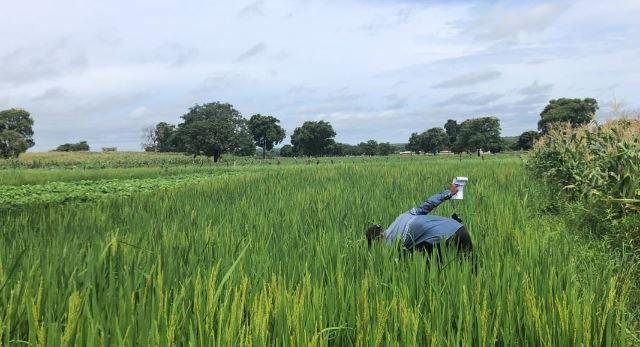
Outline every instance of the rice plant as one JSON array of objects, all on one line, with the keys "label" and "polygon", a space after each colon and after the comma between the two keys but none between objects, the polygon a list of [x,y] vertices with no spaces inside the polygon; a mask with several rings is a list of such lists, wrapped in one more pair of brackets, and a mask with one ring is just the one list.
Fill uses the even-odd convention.
[{"label": "rice plant", "polygon": [[[337,345],[356,346],[385,345],[401,346],[500,345],[638,345],[637,318],[629,304],[634,285],[629,277],[634,268],[620,266],[615,261],[594,263],[588,276],[584,274],[584,258],[575,254],[574,237],[560,219],[539,214],[536,208],[536,190],[517,158],[495,160],[421,159],[341,163],[333,165],[294,165],[190,183],[186,186],[78,204],[35,206],[26,210],[4,212],[0,217],[0,343],[6,346],[25,342],[34,345]],[[380,244],[368,250],[362,232],[373,221],[387,225],[399,214],[440,189],[456,175],[470,176],[470,184],[465,187],[465,200],[445,203],[433,213],[449,216],[456,210],[464,219],[478,249],[479,267],[475,273],[467,261],[456,261],[448,251],[441,267],[417,254],[405,257],[398,249]]]}]

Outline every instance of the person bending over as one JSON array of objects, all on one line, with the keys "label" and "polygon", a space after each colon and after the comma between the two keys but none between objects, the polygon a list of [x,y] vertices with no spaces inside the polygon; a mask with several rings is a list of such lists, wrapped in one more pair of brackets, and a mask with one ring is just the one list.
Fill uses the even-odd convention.
[{"label": "person bending over", "polygon": [[474,250],[471,238],[460,218],[455,214],[450,218],[432,215],[428,214],[444,201],[449,199],[458,192],[458,188],[455,184],[451,184],[448,189],[429,198],[423,203],[399,215],[391,225],[385,230],[379,225],[370,226],[365,232],[369,246],[377,240],[385,240],[387,245],[393,244],[394,240],[398,238],[402,247],[409,251],[419,251],[431,254],[435,246],[440,254],[440,241],[445,240],[446,245],[455,245],[459,253],[470,253]]}]

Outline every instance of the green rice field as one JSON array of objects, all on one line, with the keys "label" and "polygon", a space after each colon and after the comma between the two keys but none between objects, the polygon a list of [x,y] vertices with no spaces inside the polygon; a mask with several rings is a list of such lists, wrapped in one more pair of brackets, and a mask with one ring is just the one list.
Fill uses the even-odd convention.
[{"label": "green rice field", "polygon": [[[459,157],[406,157],[285,162],[272,164],[189,166],[171,169],[113,167],[104,171],[89,164],[86,171],[58,164],[55,169],[8,167],[1,171],[0,214],[0,345],[87,346],[238,346],[242,345],[315,346],[627,346],[640,345],[637,302],[638,292],[633,261],[599,243],[584,238],[562,215],[544,212],[546,193],[525,170],[520,156]],[[440,267],[420,254],[406,255],[396,248],[380,244],[368,249],[363,230],[371,223],[390,224],[397,215],[445,188],[454,176],[469,176],[463,200],[445,202],[432,213],[445,216],[458,212],[472,235],[478,258],[477,271],[448,252]],[[81,198],[88,186],[94,193],[107,186],[108,192]],[[11,196],[28,199],[15,208]],[[145,188],[128,191],[131,185]]]}]

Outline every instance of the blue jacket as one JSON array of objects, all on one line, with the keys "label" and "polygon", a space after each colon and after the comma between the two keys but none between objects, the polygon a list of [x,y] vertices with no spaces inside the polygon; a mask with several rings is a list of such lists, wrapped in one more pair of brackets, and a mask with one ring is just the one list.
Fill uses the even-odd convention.
[{"label": "blue jacket", "polygon": [[443,192],[432,196],[423,203],[398,216],[395,220],[385,231],[386,241],[388,245],[392,244],[395,238],[399,238],[402,245],[406,248],[411,248],[423,242],[434,244],[438,242],[442,239],[448,239],[463,225],[452,219],[439,216],[429,215],[427,214],[444,201],[449,199],[452,195],[448,189]]}]

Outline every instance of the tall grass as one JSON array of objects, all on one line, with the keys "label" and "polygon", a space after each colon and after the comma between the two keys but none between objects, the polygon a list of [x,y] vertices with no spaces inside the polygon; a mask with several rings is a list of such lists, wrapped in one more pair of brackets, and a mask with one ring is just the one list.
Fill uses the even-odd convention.
[{"label": "tall grass", "polygon": [[[252,175],[194,184],[189,188],[85,204],[33,209],[1,216],[0,235],[0,298],[0,341],[6,345],[22,342],[52,345],[330,345],[532,345],[633,345],[638,343],[636,320],[627,307],[632,283],[614,261],[600,263],[590,276],[582,276],[582,258],[575,257],[572,237],[560,222],[534,215],[535,193],[518,159],[487,161],[443,160],[432,166],[425,161],[287,167]],[[361,231],[371,222],[390,223],[397,215],[440,189],[455,175],[469,175],[471,184],[465,187],[465,200],[444,203],[435,213],[447,216],[456,211],[464,218],[477,246],[480,264],[475,275],[467,262],[450,261],[453,255],[446,253],[445,266],[440,270],[420,256],[402,257],[398,250],[380,245],[368,250]]]}]

